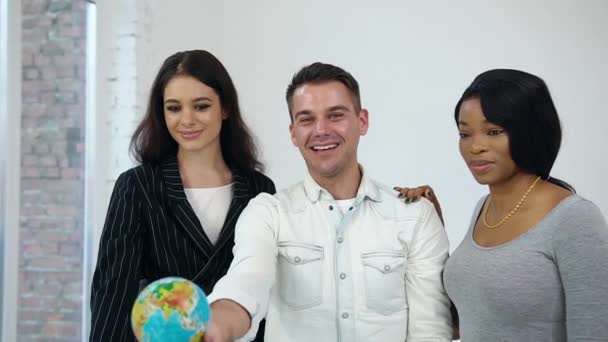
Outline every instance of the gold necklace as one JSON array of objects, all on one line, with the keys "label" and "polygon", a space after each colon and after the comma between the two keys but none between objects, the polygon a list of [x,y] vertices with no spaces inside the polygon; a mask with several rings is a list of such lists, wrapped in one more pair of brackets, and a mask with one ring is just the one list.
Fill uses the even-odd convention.
[{"label": "gold necklace", "polygon": [[500,226],[510,218],[521,206],[527,197],[530,192],[541,178],[539,175],[532,184],[527,190],[516,205],[501,221],[494,225],[490,225],[487,221],[487,216],[492,200],[491,194],[483,219],[483,222],[486,227],[490,229],[494,229]]}]

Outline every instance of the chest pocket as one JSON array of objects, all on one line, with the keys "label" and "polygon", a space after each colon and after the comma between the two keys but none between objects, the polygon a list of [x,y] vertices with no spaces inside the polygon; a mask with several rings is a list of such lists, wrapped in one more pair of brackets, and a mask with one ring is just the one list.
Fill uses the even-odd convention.
[{"label": "chest pocket", "polygon": [[322,262],[324,258],[324,251],[322,247],[315,245],[296,242],[284,241],[278,243],[279,251],[278,266],[277,283],[281,300],[293,309],[298,310],[316,306],[321,303],[322,295]]},{"label": "chest pocket", "polygon": [[407,302],[405,284],[405,274],[406,254],[402,252],[379,252],[364,253],[361,255],[364,268],[364,272],[366,295],[366,300],[368,308],[383,315],[388,315],[395,312],[407,309]]}]

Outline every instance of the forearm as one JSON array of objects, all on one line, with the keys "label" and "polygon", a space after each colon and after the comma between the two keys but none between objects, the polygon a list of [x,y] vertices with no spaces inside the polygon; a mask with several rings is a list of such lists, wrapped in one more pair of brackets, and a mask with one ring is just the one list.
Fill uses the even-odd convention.
[{"label": "forearm", "polygon": [[[135,255],[139,253],[138,247],[128,250],[121,248],[120,252],[111,254],[118,256],[121,260],[135,260],[131,263],[123,263],[115,261],[113,257],[104,256],[100,258],[102,262],[108,260],[107,268],[98,264],[92,284],[91,307],[91,326],[90,341],[104,341],[121,338],[126,335],[129,340],[134,340],[128,324],[130,312],[138,292],[139,281],[139,258]],[[118,274],[112,275],[112,270],[130,270]]]},{"label": "forearm", "polygon": [[271,289],[275,280],[276,259],[278,254],[275,237],[272,227],[274,221],[273,216],[274,206],[270,203],[273,199],[266,194],[261,194],[250,202],[241,214],[235,228],[235,245],[233,249],[234,257],[227,274],[217,282],[208,298],[212,309],[212,324],[221,336],[230,336],[234,338],[244,337],[247,339],[255,337],[259,323],[264,317],[266,313]]}]

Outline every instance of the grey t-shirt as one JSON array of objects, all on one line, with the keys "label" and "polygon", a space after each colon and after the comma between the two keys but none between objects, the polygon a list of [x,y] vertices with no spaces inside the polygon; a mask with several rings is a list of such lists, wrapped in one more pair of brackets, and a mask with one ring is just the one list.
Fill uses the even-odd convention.
[{"label": "grey t-shirt", "polygon": [[477,245],[472,237],[473,229],[485,199],[480,200],[474,212],[469,230],[465,238],[446,263],[444,274],[445,289],[459,312],[461,338],[462,342],[515,341],[553,342],[566,341],[608,341],[608,227],[598,207],[576,194],[564,199],[540,222],[525,233],[502,245],[487,248]]}]

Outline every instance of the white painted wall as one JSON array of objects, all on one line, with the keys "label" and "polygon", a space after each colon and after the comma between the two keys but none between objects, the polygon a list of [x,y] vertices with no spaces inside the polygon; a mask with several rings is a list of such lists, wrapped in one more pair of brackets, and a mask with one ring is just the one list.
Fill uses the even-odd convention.
[{"label": "white painted wall", "polygon": [[[552,174],[573,184],[580,194],[592,200],[608,215],[608,163],[599,150],[608,146],[608,122],[603,101],[608,91],[608,2],[603,0],[574,1],[556,0],[493,2],[470,0],[457,2],[439,1],[325,1],[289,2],[277,0],[237,1],[184,0],[179,2],[137,0],[140,8],[136,34],[136,57],[121,62],[119,76],[131,75],[135,58],[137,102],[128,108],[138,110],[118,115],[118,109],[105,106],[99,115],[110,115],[110,124],[120,126],[119,139],[132,128],[131,121],[143,112],[146,91],[163,59],[177,50],[195,48],[208,49],[222,60],[235,80],[246,118],[259,140],[270,175],[280,188],[302,179],[305,167],[296,148],[291,146],[288,134],[289,121],[284,98],[284,91],[292,75],[302,66],[318,60],[337,64],[352,72],[361,84],[363,104],[370,110],[371,128],[360,144],[360,159],[375,177],[390,185],[412,185],[428,183],[434,186],[442,203],[452,249],[456,247],[466,231],[473,206],[486,189],[476,184],[461,160],[457,148],[457,133],[453,120],[453,108],[461,93],[477,74],[489,68],[503,67],[518,68],[540,75],[550,86],[564,125],[563,147]],[[113,29],[113,14],[100,12],[99,32]],[[110,153],[112,160],[122,158],[128,153],[123,140],[114,144]],[[101,50],[108,51],[119,41],[109,36],[98,43]],[[112,53],[99,52],[99,63],[111,62]],[[115,131],[109,130],[100,141],[112,141]],[[98,96],[106,96],[105,91],[118,93],[118,89],[99,89]],[[108,191],[101,191],[99,199],[106,203]],[[114,170],[104,179],[111,181],[118,171]],[[108,71],[100,69],[98,78],[103,79]],[[122,171],[128,165],[111,163]]]}]

